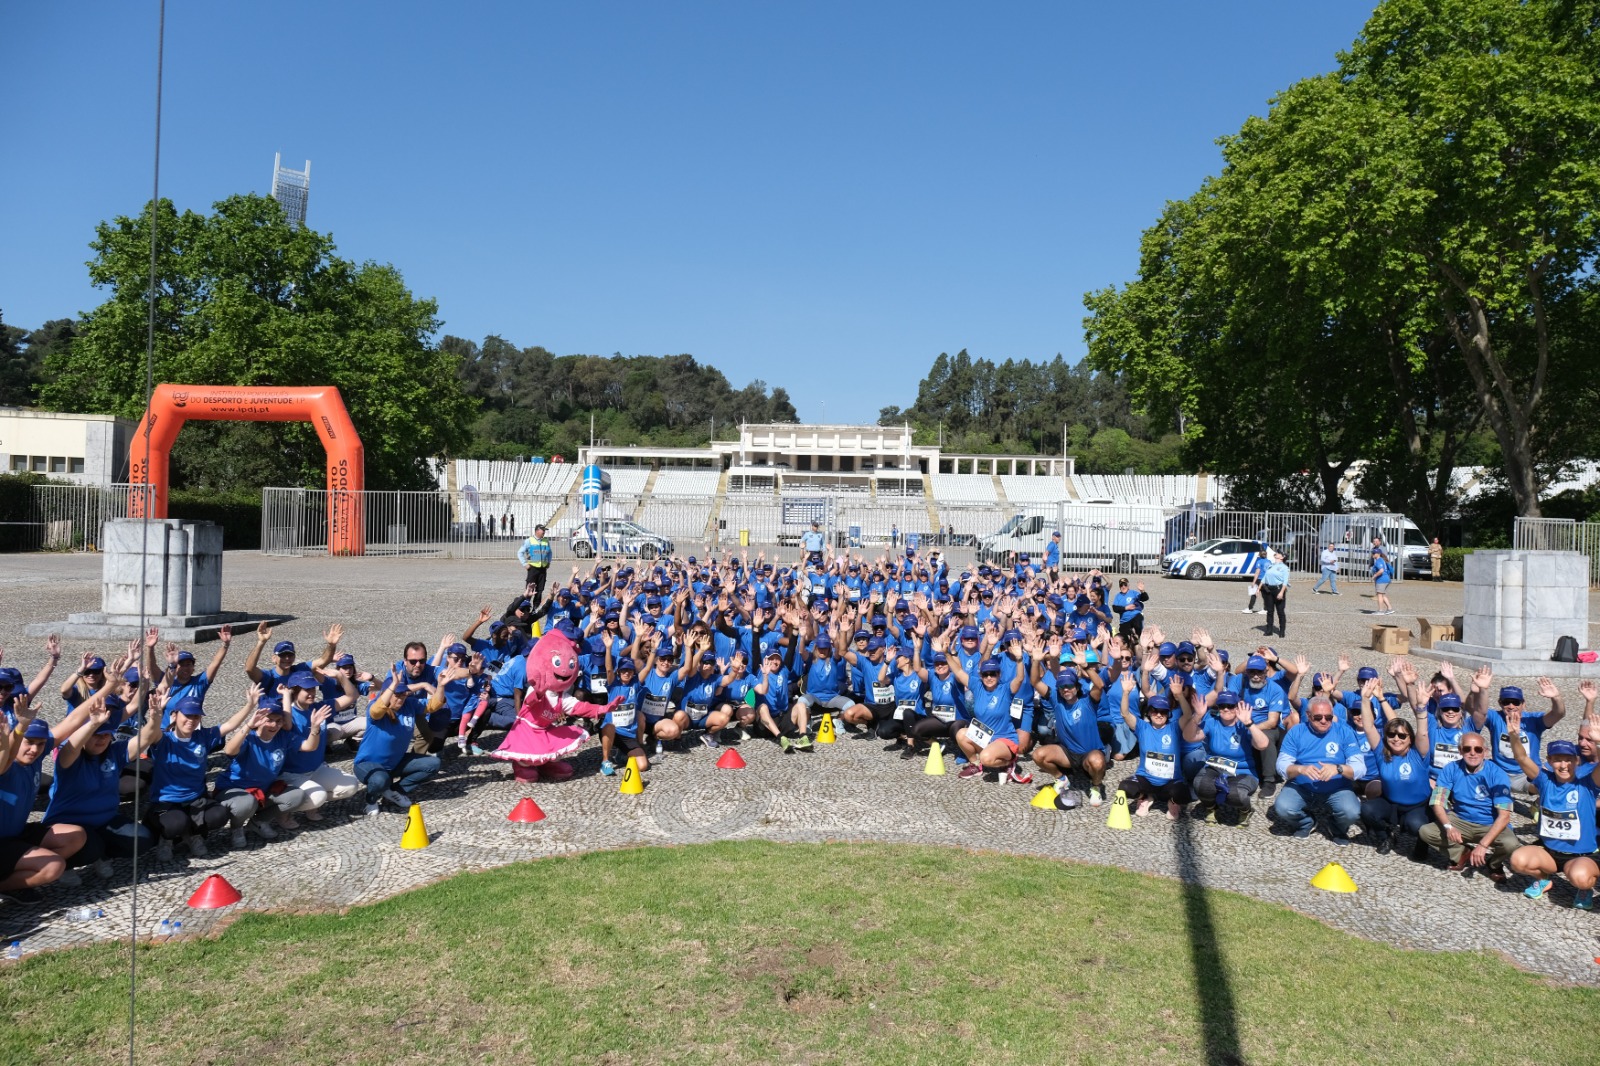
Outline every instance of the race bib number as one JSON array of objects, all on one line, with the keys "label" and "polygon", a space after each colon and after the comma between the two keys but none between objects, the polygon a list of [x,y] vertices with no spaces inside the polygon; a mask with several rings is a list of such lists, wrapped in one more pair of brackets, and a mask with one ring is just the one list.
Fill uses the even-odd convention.
[{"label": "race bib number", "polygon": [[874,684],[871,691],[873,703],[880,705],[888,704],[894,701],[894,690],[893,685],[878,685]]},{"label": "race bib number", "polygon": [[934,704],[931,708],[931,714],[937,719],[943,722],[949,723],[954,721],[956,717],[956,709],[952,706]]},{"label": "race bib number", "polygon": [[[1499,756],[1507,760],[1515,761],[1515,756],[1512,748],[1510,732],[1502,732],[1498,739],[1497,747]],[[1526,748],[1526,742],[1524,744]]]},{"label": "race bib number", "polygon": [[1152,779],[1166,781],[1172,780],[1175,773],[1175,760],[1172,755],[1163,753],[1147,753],[1145,757],[1145,770]]},{"label": "race bib number", "polygon": [[1458,747],[1451,744],[1437,743],[1433,746],[1432,763],[1435,768],[1441,769],[1459,760],[1461,756]]},{"label": "race bib number", "polygon": [[1541,808],[1541,815],[1539,833],[1542,838],[1549,840],[1575,842],[1580,838],[1580,825],[1577,812],[1573,811],[1561,812]]},{"label": "race bib number", "polygon": [[994,732],[977,719],[972,719],[966,727],[968,738],[980,748],[985,747],[994,739]]},{"label": "race bib number", "polygon": [[881,592],[874,592],[871,597],[871,602],[875,604],[882,604],[885,600],[885,595]]},{"label": "race bib number", "polygon": [[637,717],[637,706],[631,703],[624,703],[618,705],[611,713],[613,727],[618,729],[629,730],[633,728]]},{"label": "race bib number", "polygon": [[1011,701],[1010,708],[1010,716],[1013,721],[1019,723],[1023,720],[1024,702],[1021,698],[1015,698]]},{"label": "race bib number", "polygon": [[858,588],[848,588],[848,599],[852,602],[858,602],[861,598],[861,590]]},{"label": "race bib number", "polygon": [[709,713],[709,704],[692,703],[686,705],[685,709],[692,722],[698,723],[705,719]]},{"label": "race bib number", "polygon": [[1238,764],[1236,760],[1229,759],[1218,756],[1207,757],[1206,764],[1224,776],[1233,776],[1237,774]]},{"label": "race bib number", "polygon": [[598,695],[605,695],[607,691],[606,679],[597,676],[589,679],[588,684],[588,690],[591,694]]},{"label": "race bib number", "polygon": [[668,700],[664,697],[646,695],[642,701],[642,709],[648,717],[656,718],[665,717],[668,711]]},{"label": "race bib number", "polygon": [[910,699],[898,701],[894,716],[895,720],[902,721],[908,720],[916,714],[917,706],[917,701]]}]

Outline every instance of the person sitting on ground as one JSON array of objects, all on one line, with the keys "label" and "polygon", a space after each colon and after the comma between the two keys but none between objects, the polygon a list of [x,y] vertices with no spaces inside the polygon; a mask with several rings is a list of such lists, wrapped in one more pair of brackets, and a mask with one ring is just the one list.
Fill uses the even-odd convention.
[{"label": "person sitting on ground", "polygon": [[1596,805],[1600,800],[1600,767],[1593,768],[1583,777],[1578,777],[1578,748],[1570,741],[1553,741],[1546,749],[1547,770],[1538,763],[1526,749],[1519,711],[1507,711],[1510,742],[1523,771],[1539,796],[1539,843],[1520,846],[1509,857],[1511,869],[1534,880],[1524,893],[1531,899],[1540,899],[1550,890],[1555,876],[1564,876],[1573,888],[1575,909],[1592,910],[1594,890],[1600,867],[1597,863]]},{"label": "person sitting on ground", "polygon": [[280,779],[290,747],[299,744],[315,749],[321,742],[320,726],[326,722],[327,709],[319,709],[320,720],[314,719],[318,730],[300,740],[287,727],[286,694],[297,685],[315,693],[316,682],[309,668],[280,679],[277,691],[260,699],[247,725],[232,730],[222,750],[232,758],[215,783],[216,797],[229,812],[232,848],[245,848],[247,826],[266,842],[277,838],[278,832],[273,823],[274,817],[299,807],[306,798],[304,790],[287,787]]},{"label": "person sitting on ground", "polygon": [[271,641],[273,628],[269,621],[263,620],[256,629],[257,641],[246,657],[245,671],[252,684],[261,684],[266,695],[275,697],[282,680],[298,669],[306,668],[308,664],[295,662],[296,648],[292,641],[284,640],[278,642],[273,646],[274,663],[272,667],[264,669],[259,666],[260,657],[267,643]]},{"label": "person sitting on ground", "polygon": [[[320,809],[330,801],[348,799],[361,791],[361,782],[354,776],[326,763],[326,749],[332,717],[353,707],[358,695],[352,681],[341,673],[344,694],[332,702],[324,698],[320,685],[309,670],[289,676],[282,692],[285,725],[297,742],[289,745],[281,772],[282,783],[291,791],[299,791],[303,798],[298,807],[279,802],[278,828],[291,830],[297,828],[293,815],[302,813],[309,822],[322,821]],[[457,664],[449,667],[444,677],[454,679],[452,671],[465,670],[466,666]]]},{"label": "person sitting on ground", "polygon": [[[1034,753],[1034,762],[1043,770],[1057,775],[1058,792],[1066,790],[1070,772],[1079,771],[1088,779],[1087,797],[1091,806],[1100,806],[1104,801],[1103,779],[1108,763],[1107,751],[1100,737],[1099,725],[1094,705],[1101,695],[1101,684],[1098,672],[1088,672],[1086,647],[1074,645],[1072,667],[1063,666],[1053,677],[1055,684],[1050,685],[1042,669],[1036,691],[1041,697],[1052,701],[1051,713],[1058,743],[1039,747]],[[1046,652],[1047,667],[1057,659]],[[1089,692],[1084,694],[1086,674]]]},{"label": "person sitting on ground", "polygon": [[81,723],[64,739],[58,738],[54,775],[43,820],[46,825],[71,824],[85,829],[85,845],[72,856],[70,865],[88,867],[95,876],[108,879],[114,871],[109,856],[130,857],[136,845],[142,848],[151,842],[150,832],[120,811],[121,777],[137,754],[138,736],[122,740],[115,735],[128,710],[126,700],[108,685],[83,702],[69,719],[77,718]]},{"label": "person sitting on ground", "polygon": [[196,672],[196,656],[188,649],[180,650],[170,641],[166,646],[167,669],[165,674],[168,689],[167,704],[169,711],[185,700],[194,698],[203,704],[210,687],[219,675],[231,645],[232,633],[231,625],[224,624],[218,631],[219,647],[205,670]]},{"label": "person sitting on ground", "polygon": [[367,708],[367,726],[353,764],[354,775],[365,785],[367,804],[364,812],[371,817],[380,813],[380,799],[406,812],[412,806],[411,791],[441,769],[439,757],[412,751],[412,741],[419,727],[426,731],[426,703],[433,687],[424,682],[410,684],[401,667],[396,666],[378,696]]},{"label": "person sitting on ground", "polygon": [[52,825],[29,822],[29,816],[39,791],[44,756],[55,742],[48,724],[34,716],[31,699],[26,692],[16,697],[12,709],[17,721],[0,744],[0,892],[21,903],[36,903],[42,898],[38,890],[65,877],[68,860],[84,846],[87,832],[79,826],[63,823]]},{"label": "person sitting on ground", "polygon": [[[209,757],[224,748],[226,737],[236,731],[255,710],[262,696],[261,686],[253,686],[243,706],[220,727],[203,727],[204,705],[192,695],[168,704],[166,715],[148,715],[139,741],[152,766],[150,797],[142,822],[157,840],[156,860],[172,861],[174,841],[185,841],[192,858],[207,856],[206,835],[230,822],[230,809],[208,792],[206,781]],[[166,729],[162,728],[161,717],[169,719]]]},{"label": "person sitting on ground", "polygon": [[[1189,798],[1189,788],[1179,772],[1179,726],[1172,713],[1172,698],[1158,694],[1142,705],[1142,714],[1136,718],[1130,706],[1131,685],[1122,688],[1120,711],[1125,724],[1138,737],[1139,765],[1133,774],[1123,782],[1123,790],[1130,801],[1135,803],[1135,815],[1147,815],[1156,802],[1166,802],[1168,819],[1176,820]],[[1174,696],[1181,699],[1184,691],[1183,681],[1173,678]]]},{"label": "person sitting on ground", "polygon": [[642,690],[635,661],[629,656],[613,657],[612,647],[608,645],[606,653],[607,673],[607,703],[613,703],[612,709],[603,716],[601,726],[601,774],[611,776],[617,772],[612,759],[613,750],[620,745],[625,758],[634,760],[639,771],[648,769],[648,759],[640,737],[639,701]]},{"label": "person sitting on ground", "polygon": [[[1427,860],[1428,848],[1420,834],[1429,821],[1430,775],[1429,759],[1431,747],[1427,714],[1417,711],[1415,726],[1396,715],[1390,716],[1381,728],[1374,723],[1375,714],[1359,714],[1356,720],[1362,729],[1371,753],[1365,757],[1377,774],[1378,788],[1375,795],[1369,790],[1361,802],[1361,820],[1371,834],[1379,854],[1388,854],[1392,848],[1394,835],[1400,830],[1416,838],[1409,858],[1420,863]],[[1372,679],[1362,701],[1370,705],[1370,691],[1379,683]]]},{"label": "person sitting on ground", "polygon": [[931,669],[922,664],[920,644],[913,648],[913,667],[925,688],[925,700],[910,729],[910,751],[917,752],[928,750],[933,742],[939,742],[944,748],[956,750],[955,735],[958,719],[964,718],[964,689],[955,678],[947,650],[949,634],[944,632],[932,640]]},{"label": "person sitting on ground", "polygon": [[1541,696],[1550,701],[1548,710],[1541,713],[1526,712],[1523,690],[1517,686],[1502,686],[1498,693],[1498,709],[1488,707],[1488,692],[1493,680],[1492,667],[1485,663],[1474,673],[1467,705],[1474,729],[1489,740],[1490,758],[1507,776],[1515,793],[1530,794],[1534,791],[1512,751],[1507,730],[1507,717],[1514,712],[1519,716],[1528,753],[1538,762],[1542,734],[1565,718],[1565,709],[1559,691],[1549,677],[1537,678]]},{"label": "person sitting on ground", "polygon": [[751,690],[755,698],[754,708],[761,726],[779,745],[786,755],[795,750],[811,751],[813,744],[800,722],[803,706],[793,704],[790,695],[791,688],[785,665],[785,649],[773,644],[763,655],[760,675]]},{"label": "person sitting on ground", "polygon": [[[1015,672],[1009,685],[1002,684],[1002,664],[998,658],[989,658],[980,663],[978,683],[974,685],[971,678],[958,663],[951,663],[957,682],[965,687],[965,700],[968,716],[955,732],[955,740],[968,762],[958,774],[963,779],[989,773],[1006,773],[1013,765],[1019,746],[1018,732],[1010,711],[1011,702],[1020,690],[1025,675]],[[1088,709],[1087,713],[1092,723],[1093,711]]]},{"label": "person sitting on ground", "polygon": [[1488,740],[1478,733],[1467,733],[1460,738],[1458,759],[1437,772],[1431,800],[1435,821],[1421,828],[1420,835],[1430,848],[1445,855],[1453,872],[1486,865],[1490,879],[1502,883],[1507,877],[1504,865],[1519,845],[1509,828],[1512,806],[1509,778],[1488,757]]},{"label": "person sitting on ground", "polygon": [[1226,807],[1234,811],[1236,824],[1241,828],[1248,825],[1253,815],[1252,799],[1259,786],[1259,778],[1252,772],[1251,751],[1264,752],[1269,742],[1263,726],[1250,720],[1236,693],[1227,688],[1213,692],[1211,711],[1186,716],[1183,725],[1185,740],[1204,743],[1205,763],[1195,777],[1194,790],[1199,799],[1198,812],[1206,824],[1219,824],[1219,808]]},{"label": "person sitting on ground", "polygon": [[1308,702],[1306,720],[1290,729],[1283,739],[1275,770],[1286,781],[1271,810],[1272,818],[1298,838],[1309,837],[1318,816],[1327,818],[1333,843],[1343,846],[1349,843],[1348,832],[1360,816],[1360,802],[1353,789],[1353,782],[1359,778],[1364,768],[1358,740],[1348,726],[1338,722],[1330,699],[1318,696]]}]

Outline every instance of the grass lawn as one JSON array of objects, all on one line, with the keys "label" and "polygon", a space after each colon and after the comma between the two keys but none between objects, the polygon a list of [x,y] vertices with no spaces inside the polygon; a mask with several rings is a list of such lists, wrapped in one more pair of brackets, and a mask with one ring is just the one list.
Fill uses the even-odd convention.
[{"label": "grass lawn", "polygon": [[[1086,1063],[1407,1063],[1581,1064],[1599,1061],[1600,991],[1550,986],[1488,956],[1411,953],[1359,940],[1277,906],[1111,869],[936,848],[719,842],[708,846],[591,853],[467,875],[342,915],[245,915],[217,939],[140,947],[138,1014],[140,1063],[302,1064],[879,1062]],[[128,947],[102,945],[30,959],[0,974],[0,1003],[11,1022],[0,1035],[0,1063],[104,1064],[126,1059]]]}]

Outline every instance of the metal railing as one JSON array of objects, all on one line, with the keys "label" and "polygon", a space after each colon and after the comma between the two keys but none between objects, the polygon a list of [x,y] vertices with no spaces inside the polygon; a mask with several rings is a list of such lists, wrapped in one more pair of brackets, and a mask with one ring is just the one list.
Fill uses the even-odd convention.
[{"label": "metal railing", "polygon": [[[1042,563],[1052,531],[1062,532],[1061,565],[1064,569],[1153,574],[1167,572],[1167,556],[1178,549],[1220,541],[1221,554],[1240,555],[1250,550],[1232,542],[1262,542],[1284,554],[1292,570],[1317,575],[1322,547],[1334,543],[1341,581],[1369,582],[1372,540],[1376,537],[1396,563],[1396,580],[1427,570],[1426,548],[1406,544],[1407,529],[1402,516],[1224,511],[1204,507],[935,501],[932,509],[922,496],[873,497],[865,493],[731,494],[723,496],[609,495],[599,516],[584,516],[575,495],[491,494],[467,488],[456,492],[364,492],[351,508],[364,522],[365,555],[509,560],[536,524],[544,523],[557,556],[699,554],[739,547],[796,548],[816,516],[832,546],[888,552],[914,545],[972,551],[979,561],[1004,561],[1021,552]],[[320,489],[270,488],[263,490],[261,551],[266,554],[298,556],[328,553],[327,492]]]},{"label": "metal railing", "polygon": [[1520,550],[1544,550],[1575,551],[1586,555],[1589,565],[1589,583],[1591,587],[1600,586],[1600,522],[1583,522],[1567,519],[1517,517],[1514,521],[1513,548]]},{"label": "metal railing", "polygon": [[147,500],[154,498],[151,486],[125,484],[93,485],[41,484],[31,486],[27,513],[15,520],[0,523],[0,551],[11,552],[43,551],[96,551],[103,540],[102,528],[110,519],[125,518],[138,511],[135,493],[144,494]]}]

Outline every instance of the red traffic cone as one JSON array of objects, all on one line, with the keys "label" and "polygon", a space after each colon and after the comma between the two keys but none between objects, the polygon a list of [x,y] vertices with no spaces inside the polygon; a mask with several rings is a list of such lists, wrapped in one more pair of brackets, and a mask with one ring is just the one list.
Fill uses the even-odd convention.
[{"label": "red traffic cone", "polygon": [[196,909],[219,909],[236,903],[243,899],[241,895],[221,874],[212,874],[205,879],[194,894],[188,899],[187,906]]},{"label": "red traffic cone", "polygon": [[747,764],[736,749],[729,747],[716,763],[717,768],[724,769],[738,769],[745,768]]},{"label": "red traffic cone", "polygon": [[522,823],[534,823],[546,818],[545,812],[530,798],[525,797],[519,801],[508,815],[508,821]]}]

